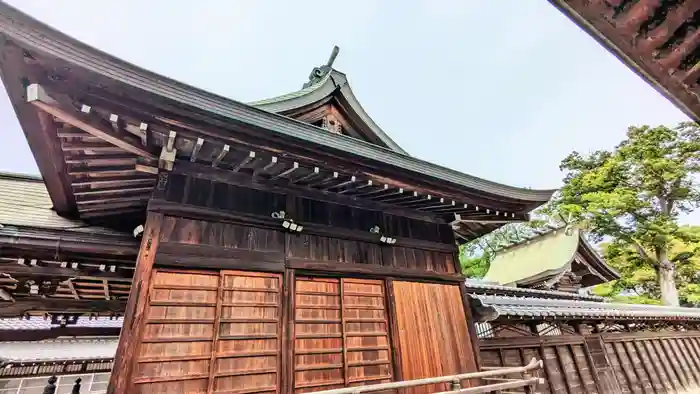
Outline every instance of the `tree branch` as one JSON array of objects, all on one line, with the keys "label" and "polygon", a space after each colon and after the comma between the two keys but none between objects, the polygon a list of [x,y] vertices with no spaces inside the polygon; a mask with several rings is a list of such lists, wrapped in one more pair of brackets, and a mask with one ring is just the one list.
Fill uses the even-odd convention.
[{"label": "tree branch", "polygon": [[633,240],[632,243],[633,246],[642,259],[649,262],[655,270],[659,268],[659,263],[649,256],[649,255],[637,241]]}]

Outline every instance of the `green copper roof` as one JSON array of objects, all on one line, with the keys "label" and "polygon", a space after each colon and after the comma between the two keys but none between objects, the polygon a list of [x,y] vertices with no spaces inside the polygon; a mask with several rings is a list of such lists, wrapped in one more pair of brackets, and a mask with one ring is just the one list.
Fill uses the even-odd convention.
[{"label": "green copper roof", "polygon": [[572,228],[568,231],[561,229],[552,231],[524,243],[499,251],[491,263],[489,270],[483,280],[506,284],[515,283],[519,281],[537,276],[546,276],[558,273],[567,268],[573,259],[579,245],[579,229]]}]

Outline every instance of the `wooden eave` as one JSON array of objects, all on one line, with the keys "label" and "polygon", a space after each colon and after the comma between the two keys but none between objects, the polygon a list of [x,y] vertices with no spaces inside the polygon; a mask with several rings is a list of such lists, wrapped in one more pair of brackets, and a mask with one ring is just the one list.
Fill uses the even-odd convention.
[{"label": "wooden eave", "polygon": [[617,280],[621,278],[620,274],[615,269],[608,265],[583,235],[583,233],[579,233],[579,245],[578,252],[583,258],[586,264],[588,264],[592,270],[594,270],[603,277],[604,281],[602,283],[614,280]]},{"label": "wooden eave", "polygon": [[[144,70],[89,47],[38,22],[5,4],[0,3],[0,34],[4,37],[2,73],[12,100],[29,141],[45,179],[61,179],[60,184],[47,184],[58,212],[65,215],[77,213],[83,218],[142,211],[157,177],[157,167],[172,167],[161,157],[164,146],[174,148],[177,154],[166,159],[204,163],[221,169],[266,178],[280,177],[292,182],[354,197],[385,201],[408,197],[398,205],[447,217],[459,213],[477,220],[494,218],[503,222],[525,220],[529,211],[547,201],[554,191],[523,189],[502,185],[460,173],[351,137],[330,133],[317,127],[206,92]],[[42,117],[46,126],[40,129],[25,121],[24,113],[31,117]],[[52,153],[36,148],[47,140],[50,136]],[[60,200],[72,201],[72,204],[55,204]],[[41,138],[33,138],[41,130]]]},{"label": "wooden eave", "polygon": [[299,91],[274,98],[250,103],[253,106],[265,110],[297,119],[323,105],[331,103],[343,112],[344,117],[352,122],[352,130],[359,133],[359,137],[378,145],[402,154],[407,155],[407,153],[387,135],[367,113],[361,105],[352,90],[345,74],[332,69],[325,77],[315,84]]},{"label": "wooden eave", "polygon": [[697,96],[700,92],[700,67],[697,63],[700,59],[700,30],[697,29],[700,9],[700,2],[695,1],[671,2],[676,4],[670,6],[663,1],[653,0],[634,1],[630,0],[548,0],[557,8],[687,115],[695,121],[700,120],[700,100]]}]

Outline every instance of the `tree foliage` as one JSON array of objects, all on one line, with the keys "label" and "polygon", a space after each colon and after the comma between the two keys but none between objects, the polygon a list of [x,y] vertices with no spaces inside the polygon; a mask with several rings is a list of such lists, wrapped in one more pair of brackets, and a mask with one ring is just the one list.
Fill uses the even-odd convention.
[{"label": "tree foliage", "polygon": [[[599,295],[609,297],[620,302],[645,303],[660,303],[660,290],[656,274],[653,268],[640,261],[638,252],[630,247],[622,248],[618,245],[611,243],[601,243],[601,250],[607,262],[621,274],[621,279],[616,281],[597,286],[593,291]],[[669,252],[670,260],[676,264],[676,284],[678,288],[680,303],[684,305],[700,306],[700,242],[687,242],[679,240],[672,240]],[[683,237],[687,239],[700,239],[700,226],[682,226],[679,230],[687,234]]]},{"label": "tree foliage", "polygon": [[692,250],[675,251],[679,244],[687,245],[697,241],[698,235],[679,226],[678,219],[680,213],[689,212],[700,205],[700,191],[696,180],[700,172],[700,127],[694,123],[683,123],[674,128],[641,126],[629,128],[626,139],[611,151],[598,151],[588,155],[573,152],[563,160],[560,168],[565,172],[564,185],[548,208],[550,212],[569,215],[587,230],[595,241],[610,239],[606,251],[609,261],[619,262],[624,278],[614,286],[618,289],[638,289],[648,296],[660,296],[664,304],[677,306],[679,297],[674,279],[684,284],[687,266],[696,252]]},{"label": "tree foliage", "polygon": [[497,250],[509,244],[516,243],[531,237],[551,226],[557,226],[564,223],[560,220],[557,220],[543,213],[544,209],[540,209],[533,215],[534,219],[526,223],[515,223],[507,224],[492,232],[465,244],[460,247],[460,260],[463,274],[469,278],[480,279],[487,273],[491,262],[494,257]]}]

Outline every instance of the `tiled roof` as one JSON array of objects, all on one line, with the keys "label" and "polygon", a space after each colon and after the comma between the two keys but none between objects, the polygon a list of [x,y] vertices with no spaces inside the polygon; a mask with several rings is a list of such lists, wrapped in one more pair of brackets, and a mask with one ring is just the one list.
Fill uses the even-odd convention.
[{"label": "tiled roof", "polygon": [[490,295],[471,295],[480,305],[477,309],[489,309],[492,313],[490,321],[499,317],[538,320],[550,318],[583,319],[604,319],[611,318],[615,319],[646,320],[681,320],[686,321],[691,320],[696,321],[700,320],[700,308],[673,307],[650,305],[628,304],[535,298],[529,297],[525,298]]},{"label": "tiled roof", "polygon": [[[51,325],[51,320],[34,317],[28,320],[24,319],[0,319],[0,330],[47,330],[58,325]],[[120,328],[123,324],[123,317],[112,319],[101,317],[90,319],[86,317],[79,317],[77,323],[69,327],[106,328]]]},{"label": "tiled roof", "polygon": [[40,228],[64,230],[111,235],[123,235],[123,234],[109,229],[88,225],[81,221],[67,219],[60,216],[52,209],[53,205],[51,199],[41,178],[36,176],[6,173],[0,173],[0,226],[22,226]]},{"label": "tiled roof", "polygon": [[518,243],[511,244],[497,251],[484,278],[488,280],[504,284],[515,283],[520,284],[543,280],[564,272],[570,268],[578,253],[586,253],[585,264],[597,278],[595,282],[588,285],[602,283],[619,278],[619,274],[605,263],[585,239],[581,230],[575,227],[560,228],[538,233]]},{"label": "tiled roof", "polygon": [[101,359],[105,360],[114,358],[118,343],[118,337],[106,337],[102,338],[88,338],[60,339],[26,342],[27,341],[15,342],[0,342],[0,360],[5,363],[11,362],[15,363],[20,362],[54,361],[59,360],[96,360]]},{"label": "tiled roof", "polygon": [[600,296],[579,294],[560,291],[523,288],[514,287],[501,285],[489,282],[471,279],[465,281],[468,291],[480,294],[484,293],[489,294],[506,296],[510,295],[515,296],[527,296],[537,298],[564,299],[582,300],[598,302],[602,302],[606,299]]}]

